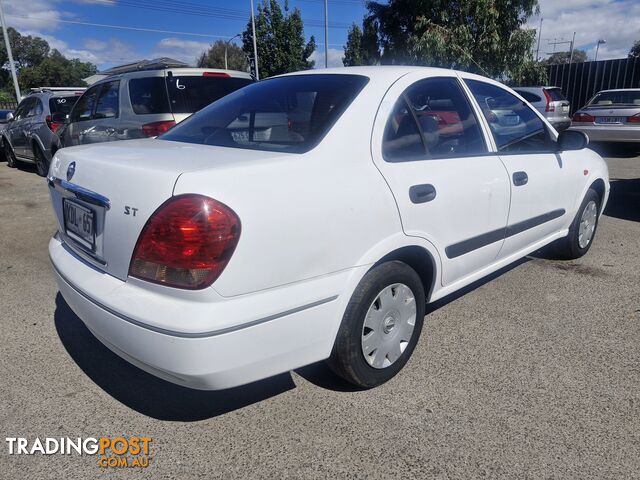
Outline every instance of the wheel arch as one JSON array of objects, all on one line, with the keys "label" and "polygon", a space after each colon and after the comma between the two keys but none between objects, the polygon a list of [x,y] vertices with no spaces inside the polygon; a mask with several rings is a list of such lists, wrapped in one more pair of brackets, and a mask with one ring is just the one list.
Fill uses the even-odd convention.
[{"label": "wheel arch", "polygon": [[598,178],[590,184],[589,189],[593,189],[599,195],[600,199],[600,213],[602,212],[604,205],[605,198],[606,192],[606,188],[604,180],[602,178]]}]

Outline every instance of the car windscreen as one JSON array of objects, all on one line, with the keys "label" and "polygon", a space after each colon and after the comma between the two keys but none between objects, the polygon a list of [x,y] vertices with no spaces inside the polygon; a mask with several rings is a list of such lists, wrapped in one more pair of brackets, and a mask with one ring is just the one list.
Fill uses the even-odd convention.
[{"label": "car windscreen", "polygon": [[171,108],[174,113],[193,113],[203,108],[226,95],[252,83],[252,79],[224,76],[184,76],[171,75],[166,77],[166,82]]},{"label": "car windscreen", "polygon": [[49,106],[51,115],[58,114],[69,114],[72,108],[77,101],[80,97],[80,95],[74,95],[72,96],[55,96],[49,99]]},{"label": "car windscreen", "polygon": [[553,88],[549,89],[545,89],[551,98],[552,101],[565,101],[566,99],[560,88]]},{"label": "car windscreen", "polygon": [[368,81],[368,77],[346,74],[315,74],[279,77],[255,83],[222,98],[184,121],[159,138],[165,140],[238,148],[297,153],[303,153],[316,146],[362,89]]},{"label": "car windscreen", "polygon": [[598,108],[614,106],[635,106],[640,107],[640,90],[628,90],[626,91],[617,91],[601,92],[595,95],[593,99],[589,103],[586,107],[594,108]]}]

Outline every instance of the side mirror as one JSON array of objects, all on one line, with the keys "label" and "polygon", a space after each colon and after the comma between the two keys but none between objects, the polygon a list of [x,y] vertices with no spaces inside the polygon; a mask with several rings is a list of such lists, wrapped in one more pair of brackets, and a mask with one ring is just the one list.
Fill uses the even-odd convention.
[{"label": "side mirror", "polygon": [[6,122],[10,122],[14,120],[14,116],[13,113],[9,112],[8,114],[7,112],[5,119],[6,117]]},{"label": "side mirror", "polygon": [[566,151],[581,150],[587,147],[589,143],[589,138],[586,133],[580,131],[572,130],[563,130],[559,135],[557,141],[558,151]]}]

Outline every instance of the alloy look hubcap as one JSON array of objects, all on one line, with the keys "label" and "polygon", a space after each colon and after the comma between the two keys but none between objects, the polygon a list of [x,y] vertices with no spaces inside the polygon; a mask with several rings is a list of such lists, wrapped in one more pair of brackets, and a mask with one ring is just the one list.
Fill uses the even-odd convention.
[{"label": "alloy look hubcap", "polygon": [[592,239],[595,230],[597,218],[597,207],[595,201],[593,200],[588,203],[583,211],[579,225],[578,236],[579,248],[586,248]]},{"label": "alloy look hubcap", "polygon": [[361,342],[362,351],[365,359],[370,366],[377,369],[385,368],[395,363],[402,354],[411,340],[415,325],[417,312],[415,299],[412,291],[408,286],[399,283],[387,286],[378,294],[367,311],[362,331]]}]

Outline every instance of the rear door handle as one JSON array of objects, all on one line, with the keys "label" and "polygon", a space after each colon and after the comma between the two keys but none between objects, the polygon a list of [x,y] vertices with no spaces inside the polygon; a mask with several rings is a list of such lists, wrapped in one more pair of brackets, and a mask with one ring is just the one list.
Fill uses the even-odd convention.
[{"label": "rear door handle", "polygon": [[519,172],[514,172],[512,178],[513,178],[513,182],[515,186],[522,186],[527,184],[528,182],[528,176],[526,172],[522,171],[517,171]]},{"label": "rear door handle", "polygon": [[409,192],[409,196],[412,203],[416,204],[429,202],[436,198],[436,190],[434,186],[430,184],[422,184],[420,185],[415,185],[410,187]]}]

